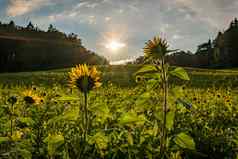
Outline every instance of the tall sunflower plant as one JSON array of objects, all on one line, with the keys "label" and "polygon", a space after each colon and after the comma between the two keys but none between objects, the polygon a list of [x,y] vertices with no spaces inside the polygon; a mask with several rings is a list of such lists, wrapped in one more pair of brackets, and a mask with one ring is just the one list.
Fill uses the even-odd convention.
[{"label": "tall sunflower plant", "polygon": [[[71,88],[75,88],[76,89],[83,94],[84,98],[84,103],[82,109],[79,106],[79,113],[81,113],[82,113],[81,118],[82,119],[83,135],[84,140],[86,140],[88,134],[89,128],[89,118],[90,120],[88,109],[88,96],[90,91],[101,86],[100,77],[100,72],[95,68],[97,67],[93,66],[90,68],[85,64],[81,64],[83,65],[77,65],[76,67],[72,68],[71,72],[69,72],[69,84]],[[79,115],[80,118],[80,114]]]},{"label": "tall sunflower plant", "polygon": [[[160,123],[158,133],[160,137],[160,151],[159,158],[166,158],[168,151],[169,146],[168,141],[175,144],[183,149],[191,149],[195,150],[195,145],[193,140],[190,136],[185,133],[180,134],[168,137],[169,132],[173,127],[175,119],[176,109],[169,105],[169,100],[171,96],[177,101],[183,101],[181,104],[185,103],[182,99],[177,98],[176,91],[169,94],[169,79],[172,77],[176,77],[183,80],[188,81],[190,79],[186,71],[181,67],[170,67],[169,63],[166,60],[166,56],[171,53],[175,52],[177,50],[170,50],[167,41],[159,36],[157,36],[145,43],[144,52],[145,62],[151,64],[146,64],[141,67],[135,74],[136,78],[139,78],[147,82],[146,84],[150,85],[149,89],[155,89],[159,88],[159,91],[163,91],[162,92],[163,99],[161,104],[162,106],[162,112],[157,112],[158,116],[158,122],[154,123]],[[174,139],[171,141],[167,140],[169,139]]]}]

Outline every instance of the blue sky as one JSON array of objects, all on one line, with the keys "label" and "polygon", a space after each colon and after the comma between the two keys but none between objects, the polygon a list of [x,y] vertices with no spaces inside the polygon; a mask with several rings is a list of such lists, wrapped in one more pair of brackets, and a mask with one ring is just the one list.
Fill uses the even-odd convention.
[{"label": "blue sky", "polygon": [[[68,33],[73,32],[79,35],[86,47],[107,58],[111,61],[124,60],[134,58],[143,54],[142,49],[146,41],[150,39],[155,35],[161,35],[169,41],[171,48],[178,49],[195,51],[198,44],[206,41],[210,38],[214,38],[218,31],[222,31],[227,28],[231,20],[238,15],[238,0],[0,0],[0,21],[7,22],[14,20],[19,25],[26,25],[30,20],[39,27],[46,30],[50,23],[62,31]],[[115,51],[105,47],[112,39],[124,44],[122,48]]]}]

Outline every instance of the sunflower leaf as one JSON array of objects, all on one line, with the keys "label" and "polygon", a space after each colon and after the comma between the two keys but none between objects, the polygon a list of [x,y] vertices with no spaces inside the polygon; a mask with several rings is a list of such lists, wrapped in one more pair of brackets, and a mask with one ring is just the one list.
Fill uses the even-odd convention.
[{"label": "sunflower leaf", "polygon": [[10,141],[9,140],[9,138],[7,137],[0,137],[0,144],[6,142]]},{"label": "sunflower leaf", "polygon": [[55,135],[50,135],[46,138],[44,140],[45,143],[48,143],[48,154],[51,156],[53,156],[56,152],[58,148],[64,144],[64,137],[61,135],[57,135],[57,134]]},{"label": "sunflower leaf", "polygon": [[195,150],[195,143],[193,139],[193,138],[182,132],[183,133],[178,134],[174,139],[174,142],[180,147],[184,149]]},{"label": "sunflower leaf", "polygon": [[67,96],[63,96],[57,99],[60,101],[78,101],[81,99],[79,97]]},{"label": "sunflower leaf", "polygon": [[119,120],[119,124],[124,125],[129,125],[134,124],[139,125],[143,125],[145,121],[146,120],[144,115],[137,115],[137,113],[133,111],[129,111],[131,112],[127,112],[122,115]]},{"label": "sunflower leaf", "polygon": [[187,73],[183,68],[179,67],[175,68],[172,72],[171,70],[170,73],[171,75],[179,78],[183,80],[190,80],[190,79]]},{"label": "sunflower leaf", "polygon": [[146,65],[144,66],[138,70],[135,74],[136,75],[140,75],[138,74],[142,75],[141,74],[151,73],[158,72],[159,71],[157,67],[153,65]]}]

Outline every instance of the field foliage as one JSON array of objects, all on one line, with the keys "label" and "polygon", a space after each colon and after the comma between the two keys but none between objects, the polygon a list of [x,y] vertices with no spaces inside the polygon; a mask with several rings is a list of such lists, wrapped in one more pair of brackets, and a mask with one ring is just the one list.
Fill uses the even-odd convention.
[{"label": "field foliage", "polygon": [[[78,91],[68,87],[68,69],[37,72],[29,72],[0,75],[0,158],[49,158],[53,159],[99,158],[146,158],[150,159],[158,158],[160,142],[160,134],[162,122],[162,91],[151,83],[141,81],[137,82],[134,73],[142,66],[127,66],[99,66],[98,69],[102,72],[103,86],[89,93],[88,108],[90,118],[87,142],[81,139],[82,131],[80,124],[82,117],[83,95]],[[168,102],[169,107],[166,126],[168,133],[166,158],[176,159],[185,158],[210,158],[214,159],[227,158],[236,159],[238,154],[238,85],[238,70],[211,70],[186,68],[191,81],[183,82],[176,78],[172,78],[170,82]]]}]

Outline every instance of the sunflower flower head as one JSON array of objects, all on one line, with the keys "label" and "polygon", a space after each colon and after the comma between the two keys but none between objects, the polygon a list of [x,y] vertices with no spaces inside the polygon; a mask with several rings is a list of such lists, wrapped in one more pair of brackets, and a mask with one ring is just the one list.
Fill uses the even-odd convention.
[{"label": "sunflower flower head", "polygon": [[144,50],[144,53],[145,57],[150,58],[150,57],[152,58],[156,58],[156,59],[160,58],[164,56],[169,52],[168,48],[169,46],[166,40],[161,38],[158,36],[156,37],[155,37],[151,40],[149,40],[146,44],[146,45],[143,50]]},{"label": "sunflower flower head", "polygon": [[23,94],[24,98],[23,98],[26,104],[37,104],[41,103],[41,102],[43,99],[41,97],[34,93],[33,92],[32,90],[27,90],[23,92]]},{"label": "sunflower flower head", "polygon": [[77,65],[76,67],[72,68],[71,72],[69,74],[70,86],[73,88],[78,88],[81,92],[86,93],[87,93],[94,88],[100,87],[101,86],[100,79],[100,74],[97,70],[95,66],[93,66],[90,70],[86,64],[82,64],[84,65]]}]

